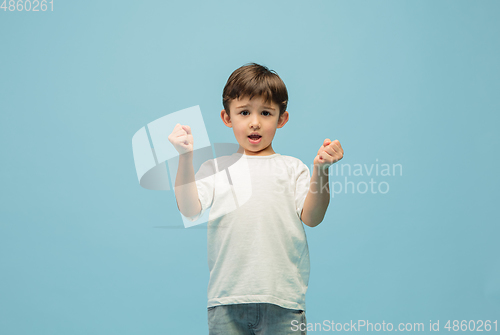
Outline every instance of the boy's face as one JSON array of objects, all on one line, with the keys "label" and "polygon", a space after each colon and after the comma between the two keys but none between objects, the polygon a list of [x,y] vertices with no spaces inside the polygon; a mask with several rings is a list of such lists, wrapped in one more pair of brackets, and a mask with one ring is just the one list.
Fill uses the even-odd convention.
[{"label": "boy's face", "polygon": [[[286,110],[280,118],[279,115],[279,106],[275,103],[265,103],[261,97],[255,96],[250,100],[248,96],[230,101],[230,116],[228,116],[225,110],[222,110],[221,117],[226,126],[233,128],[234,135],[240,146],[238,152],[250,155],[267,156],[275,153],[271,145],[277,128],[283,127],[288,120],[288,113]],[[259,139],[250,137],[253,133],[260,135]]]}]

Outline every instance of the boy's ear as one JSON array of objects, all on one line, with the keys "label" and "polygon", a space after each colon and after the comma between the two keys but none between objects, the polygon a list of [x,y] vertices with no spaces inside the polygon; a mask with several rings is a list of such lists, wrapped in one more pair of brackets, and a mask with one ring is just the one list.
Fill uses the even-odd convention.
[{"label": "boy's ear", "polygon": [[225,125],[231,128],[232,127],[232,123],[229,116],[224,109],[223,111],[222,109],[221,114],[221,118]]},{"label": "boy's ear", "polygon": [[289,114],[286,110],[280,117],[279,119],[277,128],[282,128],[288,121],[289,117]]}]

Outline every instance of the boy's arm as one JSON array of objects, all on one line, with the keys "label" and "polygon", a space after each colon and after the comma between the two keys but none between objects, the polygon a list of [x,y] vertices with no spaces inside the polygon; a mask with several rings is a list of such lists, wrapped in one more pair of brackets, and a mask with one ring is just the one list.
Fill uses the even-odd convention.
[{"label": "boy's arm", "polygon": [[328,169],[323,169],[316,165],[313,167],[313,173],[311,178],[309,191],[306,197],[301,214],[301,219],[308,227],[315,227],[321,223],[328,207],[330,199],[329,182]]},{"label": "boy's arm", "polygon": [[168,137],[169,140],[173,145],[179,154],[179,163],[175,183],[174,190],[178,207],[181,213],[186,217],[191,217],[196,215],[201,212],[202,207],[198,197],[198,192],[195,180],[195,176],[193,164],[193,137],[190,126],[185,125],[181,125],[177,123],[172,132]]},{"label": "boy's arm", "polygon": [[334,163],[342,159],[344,152],[338,140],[331,142],[329,138],[325,139],[314,160],[314,164],[313,173],[311,179],[309,191],[304,202],[304,205],[301,214],[301,219],[307,226],[314,227],[320,224],[324,218],[330,199],[328,168]]},{"label": "boy's arm", "polygon": [[193,152],[189,152],[180,155],[178,169],[175,182],[174,190],[177,202],[177,205],[181,213],[186,217],[191,217],[196,215],[201,212],[202,207],[199,199],[197,187],[195,181],[195,176],[193,164]]}]

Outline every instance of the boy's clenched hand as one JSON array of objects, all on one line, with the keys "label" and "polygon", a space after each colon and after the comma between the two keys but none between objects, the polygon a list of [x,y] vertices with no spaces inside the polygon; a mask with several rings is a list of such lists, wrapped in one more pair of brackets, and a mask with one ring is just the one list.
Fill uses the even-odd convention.
[{"label": "boy's clenched hand", "polygon": [[313,163],[321,168],[325,170],[330,166],[336,162],[342,159],[344,152],[339,141],[337,140],[332,141],[328,138],[324,140],[324,141],[315,158]]},{"label": "boy's clenched hand", "polygon": [[177,123],[173,131],[168,137],[169,141],[173,144],[176,150],[181,154],[193,151],[193,138],[190,127],[186,125],[181,125]]}]

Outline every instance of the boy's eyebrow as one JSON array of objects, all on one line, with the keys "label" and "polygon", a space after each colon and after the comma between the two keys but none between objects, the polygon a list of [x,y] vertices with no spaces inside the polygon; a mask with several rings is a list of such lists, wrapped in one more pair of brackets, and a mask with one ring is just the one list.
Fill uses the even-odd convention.
[{"label": "boy's eyebrow", "polygon": [[[269,106],[262,106],[267,109],[275,110],[275,109]],[[249,105],[242,105],[244,106],[235,107],[238,108],[242,108],[249,107]]]}]

